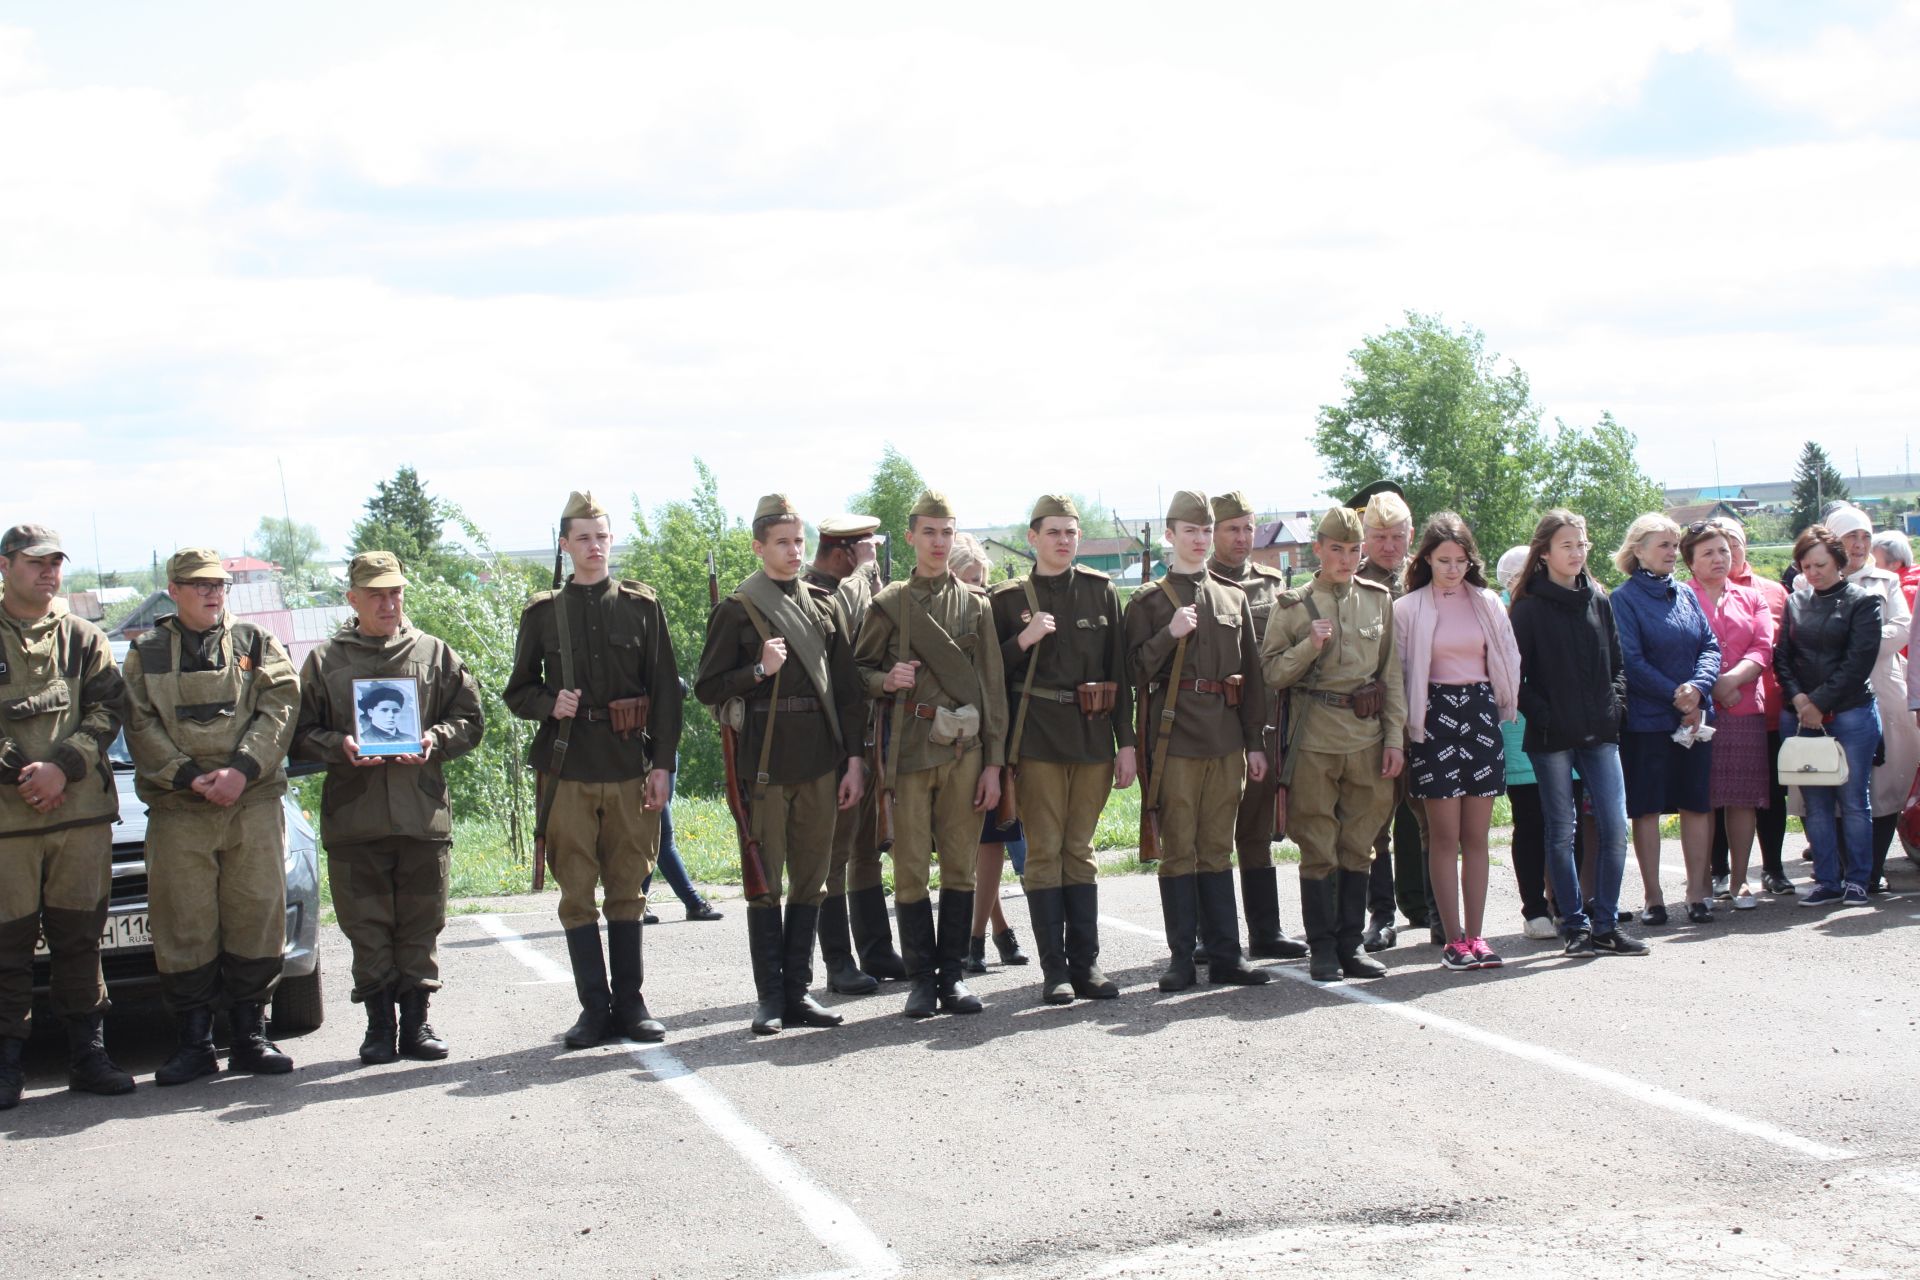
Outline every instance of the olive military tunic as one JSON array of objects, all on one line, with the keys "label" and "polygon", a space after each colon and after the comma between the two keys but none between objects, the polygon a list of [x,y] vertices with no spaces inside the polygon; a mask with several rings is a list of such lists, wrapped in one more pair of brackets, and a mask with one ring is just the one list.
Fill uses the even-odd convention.
[{"label": "olive military tunic", "polygon": [[[1235,822],[1235,845],[1242,871],[1272,866],[1274,795],[1278,781],[1278,770],[1271,768],[1259,783],[1247,782]],[[1208,561],[1209,572],[1242,590],[1247,598],[1256,647],[1263,643],[1276,597],[1287,588],[1284,574],[1248,559],[1237,570],[1229,567],[1216,557]],[[1267,688],[1263,701],[1262,750],[1268,754],[1270,766],[1278,759],[1279,693]]]}]

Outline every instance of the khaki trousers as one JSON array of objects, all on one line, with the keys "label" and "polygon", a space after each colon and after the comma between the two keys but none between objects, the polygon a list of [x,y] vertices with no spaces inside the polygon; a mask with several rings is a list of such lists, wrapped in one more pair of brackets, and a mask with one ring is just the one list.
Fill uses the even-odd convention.
[{"label": "khaki trousers", "polygon": [[853,811],[837,813],[832,854],[825,890],[826,896],[839,896],[852,891],[880,886],[883,882],[882,856],[877,849],[877,788],[872,788],[872,775],[868,774],[869,788]]},{"label": "khaki trousers", "polygon": [[[546,850],[560,894],[558,917],[566,930],[598,922],[602,910],[609,921],[638,921],[643,917],[646,899],[642,885],[653,868],[659,849],[660,813],[646,811],[643,804],[645,776],[607,783],[558,780],[548,826]],[[596,889],[604,885],[604,904],[596,908]]]},{"label": "khaki trousers", "polygon": [[[1274,799],[1278,781],[1276,772],[1271,767],[1261,782],[1246,782],[1235,822],[1234,842],[1241,870],[1269,868],[1273,865],[1272,851]],[[1269,729],[1265,739],[1270,746],[1278,731]],[[1268,759],[1270,767],[1275,756],[1269,751]]]},{"label": "khaki trousers", "polygon": [[1163,878],[1231,869],[1235,823],[1246,771],[1246,752],[1239,750],[1226,755],[1203,758],[1168,756],[1159,794],[1161,859],[1157,873]]},{"label": "khaki trousers", "polygon": [[753,821],[759,832],[761,861],[769,892],[748,899],[749,907],[776,907],[780,904],[783,869],[787,880],[787,899],[795,905],[818,906],[825,896],[825,886],[833,852],[838,780],[836,770],[802,783],[773,785],[758,788],[752,803]]},{"label": "khaki trousers", "polygon": [[338,922],[352,949],[353,1000],[357,1003],[380,997],[390,989],[396,997],[417,989],[436,991],[442,987],[437,962],[437,939],[445,925],[449,877],[451,841],[392,836],[384,839],[350,844],[328,850],[329,883]]},{"label": "khaki trousers", "polygon": [[971,892],[975,881],[975,860],[984,819],[972,806],[985,755],[976,744],[958,759],[945,761],[929,769],[903,774],[896,780],[895,839],[891,853],[894,864],[896,906],[910,905],[929,899],[931,858],[937,846],[943,891]]},{"label": "khaki trousers", "polygon": [[203,801],[186,808],[150,810],[146,840],[152,932],[163,995],[175,1012],[220,1003],[266,1003],[279,979],[285,942],[285,816],[280,798],[274,797],[224,808]]},{"label": "khaki trousers", "polygon": [[1297,751],[1289,794],[1289,835],[1301,849],[1300,875],[1305,879],[1319,880],[1339,871],[1369,871],[1373,857],[1373,838],[1394,810],[1396,780],[1380,777],[1384,747],[1377,743],[1361,751],[1339,754],[1305,750]]},{"label": "khaki trousers", "polygon": [[44,931],[50,954],[50,1002],[55,1015],[68,1017],[100,1012],[109,1006],[100,964],[99,942],[107,914],[111,869],[111,821],[52,832],[0,837],[0,1038],[27,1039],[31,1028],[33,962],[36,943]]},{"label": "khaki trousers", "polygon": [[1020,816],[1028,845],[1022,884],[1029,890],[1095,883],[1096,867],[1092,849],[1096,827],[1113,785],[1113,763],[1063,763],[1027,760],[1020,765],[1018,784]]}]

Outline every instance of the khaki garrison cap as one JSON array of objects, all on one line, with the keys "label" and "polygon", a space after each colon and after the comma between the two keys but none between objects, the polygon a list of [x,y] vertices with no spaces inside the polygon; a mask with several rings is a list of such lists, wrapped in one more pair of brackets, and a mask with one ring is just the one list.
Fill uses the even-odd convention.
[{"label": "khaki garrison cap", "polygon": [[1183,522],[1198,525],[1210,525],[1213,521],[1212,511],[1206,496],[1202,491],[1183,489],[1175,493],[1169,505],[1165,518],[1167,523]]},{"label": "khaki garrison cap", "polygon": [[753,522],[756,526],[760,521],[775,518],[799,518],[798,513],[785,494],[776,493],[763,496],[756,506],[753,516]]},{"label": "khaki garrison cap", "polygon": [[0,557],[57,555],[68,559],[62,548],[58,534],[49,527],[33,524],[21,524],[8,529],[4,535],[0,535]]},{"label": "khaki garrison cap", "polygon": [[826,517],[818,524],[818,531],[821,537],[848,540],[857,540],[871,535],[878,529],[880,522],[877,517],[859,514],[843,513]]},{"label": "khaki garrison cap", "polygon": [[409,581],[403,576],[399,560],[393,553],[384,551],[368,551],[355,556],[349,565],[349,586],[356,589],[380,589],[407,586]]},{"label": "khaki garrison cap", "polygon": [[1051,517],[1064,517],[1079,520],[1081,515],[1071,497],[1064,495],[1042,495],[1034,505],[1030,518],[1030,523]]},{"label": "khaki garrison cap", "polygon": [[1344,506],[1333,506],[1326,511],[1319,522],[1315,532],[1317,538],[1346,543],[1359,543],[1365,540],[1365,532],[1360,511]]},{"label": "khaki garrison cap", "polygon": [[1242,491],[1235,490],[1212,498],[1211,505],[1214,522],[1219,523],[1255,514]]},{"label": "khaki garrison cap", "polygon": [[175,552],[168,561],[167,575],[170,582],[213,581],[231,582],[231,575],[224,569],[218,551],[205,548],[187,548]]},{"label": "khaki garrison cap", "polygon": [[946,496],[939,491],[927,490],[921,494],[910,512],[910,517],[923,517],[937,519],[957,518]]},{"label": "khaki garrison cap", "polygon": [[608,512],[595,501],[590,491],[576,491],[571,493],[561,516],[561,523],[574,518],[590,519],[608,516]]}]

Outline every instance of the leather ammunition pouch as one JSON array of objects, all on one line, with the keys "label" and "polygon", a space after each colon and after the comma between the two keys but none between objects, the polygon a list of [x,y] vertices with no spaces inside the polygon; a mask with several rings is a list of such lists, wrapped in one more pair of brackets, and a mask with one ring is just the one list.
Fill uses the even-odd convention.
[{"label": "leather ammunition pouch", "polygon": [[608,705],[609,721],[612,729],[625,741],[634,735],[645,731],[650,711],[650,698],[647,694],[611,700]]},{"label": "leather ammunition pouch", "polygon": [[1225,705],[1230,708],[1237,708],[1243,700],[1245,687],[1245,676],[1240,674],[1234,674],[1224,677],[1224,693]]},{"label": "leather ammunition pouch", "polygon": [[1354,690],[1351,696],[1351,710],[1356,717],[1363,719],[1379,719],[1384,709],[1384,688],[1379,680],[1370,680]]},{"label": "leather ammunition pouch", "polygon": [[1076,686],[1075,693],[1079,708],[1085,717],[1090,718],[1111,712],[1115,706],[1118,686],[1116,682],[1084,682]]}]

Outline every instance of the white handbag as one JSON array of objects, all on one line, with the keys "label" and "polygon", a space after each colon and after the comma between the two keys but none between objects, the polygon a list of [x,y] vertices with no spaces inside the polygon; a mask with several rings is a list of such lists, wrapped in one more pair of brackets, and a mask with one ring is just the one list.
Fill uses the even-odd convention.
[{"label": "white handbag", "polygon": [[1800,735],[1788,738],[1782,742],[1778,758],[1778,779],[1782,786],[1841,786],[1849,780],[1849,769],[1845,753],[1837,740],[1823,733],[1817,736]]}]

